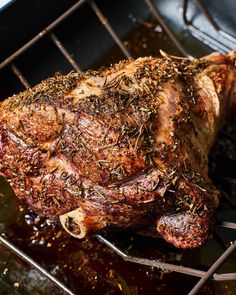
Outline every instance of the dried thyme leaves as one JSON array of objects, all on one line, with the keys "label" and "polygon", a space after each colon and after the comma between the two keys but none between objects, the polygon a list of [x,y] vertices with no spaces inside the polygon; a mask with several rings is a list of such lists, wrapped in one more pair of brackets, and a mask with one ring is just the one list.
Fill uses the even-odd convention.
[{"label": "dried thyme leaves", "polygon": [[[178,79],[183,82],[184,90],[182,99],[183,109],[176,123],[180,126],[186,126],[190,120],[188,108],[186,112],[186,100],[190,100],[194,103],[196,99],[193,87],[190,79],[208,65],[205,61],[192,61],[186,60],[176,61],[168,58],[164,59],[145,58],[139,61],[133,61],[137,69],[131,74],[126,73],[125,68],[131,61],[127,61],[121,62],[117,65],[108,69],[97,71],[89,71],[82,75],[74,72],[72,72],[65,76],[59,74],[42,82],[38,85],[14,97],[9,101],[8,108],[27,105],[34,103],[41,105],[48,103],[56,107],[62,105],[67,110],[76,114],[78,118],[84,114],[102,122],[102,127],[105,129],[102,137],[97,139],[97,144],[95,147],[93,138],[84,139],[79,124],[72,128],[64,129],[64,133],[58,141],[56,148],[58,153],[62,152],[66,156],[69,161],[73,161],[76,155],[84,159],[86,163],[94,162],[103,173],[114,181],[120,181],[129,174],[126,168],[121,162],[116,165],[107,160],[106,153],[111,153],[120,150],[125,151],[127,157],[134,159],[137,155],[141,155],[140,158],[148,167],[153,167],[153,159],[156,155],[154,149],[155,137],[154,130],[157,119],[158,107],[163,103],[158,95],[162,88],[164,82],[173,83]],[[78,84],[79,80],[86,79],[92,76],[97,77],[105,76],[109,74],[115,74],[118,70],[120,73],[110,80],[105,78],[104,83],[101,88],[101,96],[92,95],[78,101],[63,98]],[[101,159],[97,157],[96,152],[99,152],[105,157]],[[112,132],[117,133],[115,137],[109,136]],[[70,145],[66,141],[66,137],[70,138]],[[22,128],[24,131],[24,122],[20,122]],[[171,152],[166,149],[166,153]],[[164,156],[164,148],[162,151]]]},{"label": "dried thyme leaves", "polygon": [[15,107],[22,106],[27,106],[33,103],[49,103],[53,105],[62,101],[64,96],[74,88],[78,82],[82,75],[73,71],[66,75],[58,73],[54,76],[47,79],[43,81],[34,87],[27,90],[19,94],[14,96],[8,100],[8,103],[3,106],[6,109],[11,109]]}]

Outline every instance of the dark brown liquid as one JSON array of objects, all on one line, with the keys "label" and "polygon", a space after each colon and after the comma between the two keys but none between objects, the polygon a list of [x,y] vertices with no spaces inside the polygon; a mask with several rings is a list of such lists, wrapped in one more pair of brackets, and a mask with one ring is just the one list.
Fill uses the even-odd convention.
[{"label": "dark brown liquid", "polygon": [[[93,237],[86,240],[77,240],[71,237],[60,228],[43,220],[38,220],[34,214],[27,211],[19,202],[10,188],[4,180],[0,178],[0,231],[5,233],[7,238],[33,258],[63,282],[69,288],[77,294],[140,294],[170,294],[174,295],[187,294],[199,279],[176,273],[169,273],[153,268],[126,262]],[[207,270],[223,251],[221,242],[217,239],[211,239],[206,246],[194,251],[182,251],[172,248],[161,239],[155,239],[128,233],[114,233],[108,237],[123,249],[136,256],[149,258],[196,268],[202,270]],[[1,294],[51,294],[61,294],[57,288],[40,274],[0,245],[0,258]],[[147,22],[137,22],[136,28],[126,39],[125,44],[135,57],[150,55],[159,55],[159,48],[169,53],[179,55],[169,39],[157,24],[147,20]],[[229,142],[220,140],[214,154],[212,168],[213,174],[220,172],[222,176],[226,171],[230,171],[229,166],[236,157],[232,153],[233,147]],[[209,281],[199,294],[236,294],[236,282],[217,282]],[[122,54],[119,49],[114,49],[98,61],[94,67],[113,63],[123,58]],[[220,272],[235,272],[236,259],[234,255],[221,268]],[[219,236],[224,238],[226,244],[231,240],[236,239],[236,233],[229,230],[219,231]],[[228,220],[236,221],[236,212],[230,209],[221,217]],[[227,208],[227,204],[222,200],[222,209]]]}]

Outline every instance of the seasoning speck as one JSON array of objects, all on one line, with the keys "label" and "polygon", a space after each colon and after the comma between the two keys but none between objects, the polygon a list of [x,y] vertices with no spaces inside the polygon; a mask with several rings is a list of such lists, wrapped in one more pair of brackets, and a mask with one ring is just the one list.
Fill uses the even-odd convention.
[{"label": "seasoning speck", "polygon": [[[22,212],[24,211],[24,208],[21,206],[19,206],[19,211]],[[1,193],[0,195],[1,197]]]},{"label": "seasoning speck", "polygon": [[3,271],[3,275],[6,275],[9,269],[6,267]]},{"label": "seasoning speck", "polygon": [[20,286],[19,282],[15,282],[13,286],[15,287],[13,288],[18,288]]}]

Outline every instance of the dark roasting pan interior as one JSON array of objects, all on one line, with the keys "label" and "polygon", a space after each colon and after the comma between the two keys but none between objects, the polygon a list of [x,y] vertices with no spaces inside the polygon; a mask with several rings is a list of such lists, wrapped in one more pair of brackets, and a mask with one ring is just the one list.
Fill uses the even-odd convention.
[{"label": "dark roasting pan interior", "polygon": [[[187,294],[199,279],[183,274],[165,271],[124,261],[94,237],[81,241],[72,238],[48,220],[40,219],[33,213],[28,211],[16,198],[9,185],[0,177],[0,233],[35,260],[76,294]],[[96,3],[133,57],[152,55],[159,55],[159,49],[175,55],[181,54],[155,18],[144,0],[97,0]],[[53,32],[62,43],[83,70],[113,63],[125,58],[125,56],[98,19],[88,3],[84,4],[56,27]],[[0,62],[3,61],[52,22],[77,1],[18,0],[11,3],[0,11]],[[236,240],[236,230],[217,227],[213,235],[206,246],[198,250],[184,252],[170,247],[162,240],[129,233],[112,233],[108,238],[133,255],[196,268],[204,271],[208,269],[221,253],[226,249],[230,242]],[[0,244],[0,294],[65,294],[39,272],[27,264]],[[212,177],[217,185],[225,192],[219,209],[218,220],[236,222],[236,180],[235,167],[236,161],[235,142],[220,134],[211,156],[210,167]],[[73,69],[53,42],[50,33],[18,56],[14,63],[32,86],[58,71],[65,73]],[[195,38],[184,26],[182,17],[183,3],[179,0],[159,0],[153,2],[189,54],[198,57],[214,50]],[[234,0],[222,1],[205,0],[201,2],[206,6],[222,29],[236,36],[236,5]],[[1,100],[25,88],[14,74],[10,65],[0,69],[0,96]],[[187,17],[198,27],[212,36],[216,34],[194,1],[189,1]],[[236,281],[221,282],[209,281],[199,294],[236,294]],[[236,254],[233,254],[217,272],[236,272]],[[232,136],[236,136],[236,121],[224,128]]]}]

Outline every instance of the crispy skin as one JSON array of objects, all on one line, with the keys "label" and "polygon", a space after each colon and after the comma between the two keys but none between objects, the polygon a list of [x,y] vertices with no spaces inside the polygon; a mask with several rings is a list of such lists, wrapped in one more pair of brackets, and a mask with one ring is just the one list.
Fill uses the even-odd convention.
[{"label": "crispy skin", "polygon": [[179,248],[193,248],[201,246],[207,240],[212,228],[214,211],[218,204],[219,193],[213,186],[208,177],[208,154],[214,142],[217,131],[223,123],[236,101],[236,86],[235,52],[227,56],[216,54],[195,61],[148,57],[124,61],[109,68],[98,71],[89,71],[82,75],[72,72],[65,76],[59,74],[42,82],[33,88],[10,98],[0,104],[0,172],[11,184],[17,196],[33,210],[56,221],[61,215],[64,227],[72,234],[79,237],[110,227],[127,228],[138,228],[156,222],[158,232],[170,243]]}]

